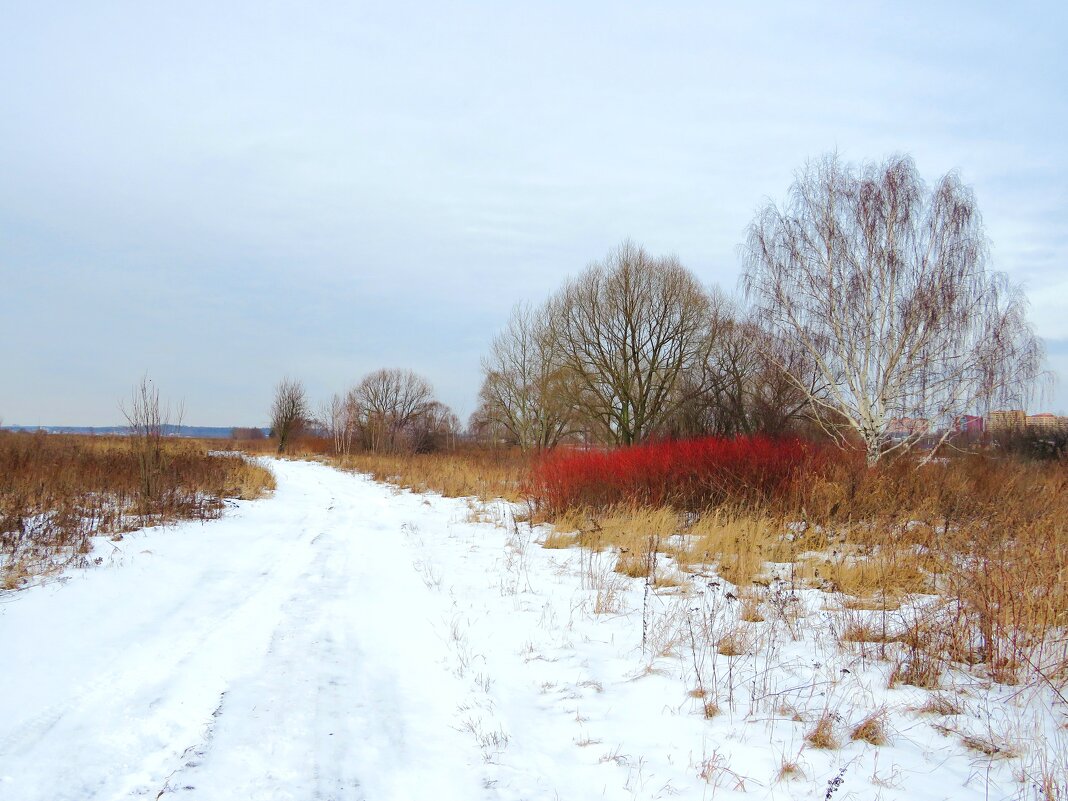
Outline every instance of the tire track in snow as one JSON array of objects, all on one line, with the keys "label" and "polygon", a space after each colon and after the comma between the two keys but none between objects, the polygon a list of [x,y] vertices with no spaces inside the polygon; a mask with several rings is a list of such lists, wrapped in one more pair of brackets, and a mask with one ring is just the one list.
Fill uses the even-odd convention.
[{"label": "tire track in snow", "polygon": [[[470,769],[481,757],[453,728],[455,691],[440,693],[441,684],[449,682],[442,650],[430,623],[424,588],[409,567],[399,526],[375,519],[381,513],[388,517],[390,507],[381,487],[366,486],[348,476],[330,473],[349,488],[349,497],[337,500],[329,523],[315,539],[316,555],[293,597],[284,606],[277,630],[279,637],[257,672],[232,685],[227,708],[204,760],[173,785],[192,788],[181,793],[182,798],[251,797],[259,799],[317,798],[331,801],[418,797],[434,785],[436,797],[471,798],[479,783]],[[454,764],[457,742],[472,753],[468,766]],[[410,644],[397,646],[397,631],[412,635]],[[255,750],[247,746],[253,728],[259,741]],[[452,744],[434,757],[435,748],[442,739]]]}]

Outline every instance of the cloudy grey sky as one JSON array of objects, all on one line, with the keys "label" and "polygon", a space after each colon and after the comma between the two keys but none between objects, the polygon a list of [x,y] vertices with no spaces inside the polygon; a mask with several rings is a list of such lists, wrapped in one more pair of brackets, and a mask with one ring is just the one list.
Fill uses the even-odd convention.
[{"label": "cloudy grey sky", "polygon": [[380,366],[407,366],[425,374],[463,418],[473,409],[482,353],[516,301],[540,298],[626,237],[680,257],[702,280],[735,290],[743,232],[762,198],[781,199],[803,161],[835,148],[850,161],[910,152],[929,181],[952,169],[975,188],[992,244],[993,266],[1024,282],[1060,384],[1044,407],[1068,410],[1068,90],[1064,3],[493,3],[59,2],[9,0],[0,7],[0,414],[5,424],[115,424],[119,401],[146,371],[168,397],[185,400],[186,423],[218,425],[264,423],[273,385],[283,375],[299,377],[318,400]]}]

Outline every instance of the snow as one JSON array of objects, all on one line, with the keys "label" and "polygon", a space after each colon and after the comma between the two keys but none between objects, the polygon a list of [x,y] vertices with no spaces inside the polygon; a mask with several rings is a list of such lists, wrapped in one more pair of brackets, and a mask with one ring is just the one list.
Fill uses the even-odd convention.
[{"label": "snow", "polygon": [[[224,519],[149,530],[98,547],[104,566],[69,572],[63,580],[0,596],[0,641],[4,648],[0,698],[0,799],[446,799],[843,798],[923,799],[1037,797],[1030,781],[1064,754],[1064,712],[1043,689],[1003,688],[956,674],[948,690],[966,714],[943,717],[917,713],[931,693],[912,687],[887,688],[890,664],[859,648],[841,649],[833,632],[841,618],[822,593],[777,585],[770,591],[764,623],[741,623],[731,586],[715,578],[696,579],[691,594],[670,588],[646,594],[644,582],[612,573],[612,555],[539,548],[542,530],[516,523],[510,506],[414,495],[309,462],[273,461],[279,488],[270,500],[238,504]],[[884,708],[890,743],[880,747],[848,740],[848,729],[867,714]],[[842,747],[825,751],[807,746],[804,737],[823,713],[831,715]],[[959,731],[1018,750],[1020,757],[988,756],[964,747]],[[713,646],[727,632],[740,639],[745,654],[727,658]],[[783,761],[797,763],[800,776],[779,780]],[[720,713],[706,720],[704,701],[715,700]]]}]

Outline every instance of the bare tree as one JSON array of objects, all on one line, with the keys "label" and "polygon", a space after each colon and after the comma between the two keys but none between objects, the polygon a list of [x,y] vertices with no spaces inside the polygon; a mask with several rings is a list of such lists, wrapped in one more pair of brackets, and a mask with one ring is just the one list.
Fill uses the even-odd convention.
[{"label": "bare tree", "polygon": [[[140,490],[141,514],[148,514],[158,506],[166,462],[163,440],[170,425],[170,406],[161,401],[158,388],[148,376],[144,376],[132,391],[129,405],[120,402],[120,410],[127,421],[130,432],[130,441],[138,460],[140,479]],[[179,404],[176,426],[181,427],[182,408]]]},{"label": "bare tree", "polygon": [[796,343],[761,329],[753,334],[754,349],[758,357],[755,379],[751,382],[748,404],[751,427],[748,431],[777,434],[810,429],[812,421],[810,413],[811,398],[825,398],[827,389],[815,362],[807,352]]},{"label": "bare tree", "polygon": [[[909,157],[893,157],[884,164],[846,165],[834,154],[809,164],[798,176],[782,210],[769,202],[758,214],[748,231],[743,282],[760,321],[815,365],[823,392],[812,392],[806,380],[785,363],[784,370],[809,399],[814,414],[828,432],[844,443],[852,434],[863,442],[870,465],[890,451],[907,449],[932,426],[946,423],[956,414],[989,402],[1004,402],[1027,393],[1041,369],[1042,348],[1026,318],[1026,301],[1004,275],[986,270],[987,246],[973,193],[953,174],[945,175],[929,193]],[[888,435],[891,422],[903,419],[926,421],[895,442]]]},{"label": "bare tree", "polygon": [[629,240],[568,283],[552,301],[551,326],[557,337],[560,363],[566,372],[573,409],[608,441],[623,445],[641,441],[662,426],[694,394],[706,391],[701,382],[684,384],[683,377],[699,375],[698,367],[706,362],[719,332],[720,305],[673,256],[655,257]]},{"label": "bare tree", "polygon": [[359,418],[359,423],[365,446],[373,451],[393,451],[409,445],[405,440],[406,431],[421,417],[431,411],[432,405],[436,403],[431,385],[427,381],[410,370],[382,369],[366,375],[351,392],[351,402]]},{"label": "bare tree", "polygon": [[675,436],[693,436],[707,434],[726,436],[760,433],[778,435],[801,427],[809,404],[807,395],[799,390],[781,365],[788,365],[805,378],[807,386],[817,391],[811,360],[804,360],[804,354],[789,351],[785,343],[768,333],[749,318],[731,319],[725,317],[721,322],[721,331],[707,361],[697,369],[683,376],[682,396],[687,398],[668,423],[666,433]]},{"label": "bare tree", "polygon": [[433,401],[425,407],[421,414],[414,417],[406,426],[404,432],[407,447],[414,452],[419,453],[454,449],[460,432],[460,421],[448,406],[438,401]]},{"label": "bare tree", "polygon": [[517,444],[511,432],[501,425],[497,416],[493,414],[482,400],[469,417],[466,428],[467,436],[474,441],[486,444],[495,445],[506,444],[513,445]]},{"label": "bare tree", "polygon": [[283,453],[300,433],[309,416],[309,408],[305,390],[302,382],[287,377],[277,384],[271,410],[271,427],[273,435],[278,438],[278,453]]},{"label": "bare tree", "polygon": [[320,406],[319,417],[323,428],[331,438],[335,454],[346,455],[351,452],[352,446],[359,427],[358,407],[351,389],[346,395],[334,394],[329,401],[324,403]]},{"label": "bare tree", "polygon": [[516,305],[507,324],[494,340],[489,354],[482,362],[484,378],[479,395],[480,406],[477,419],[491,430],[502,430],[523,450],[553,448],[569,430],[572,416],[566,390],[566,374],[560,357],[559,340],[555,335],[547,307],[533,308],[527,305]]}]

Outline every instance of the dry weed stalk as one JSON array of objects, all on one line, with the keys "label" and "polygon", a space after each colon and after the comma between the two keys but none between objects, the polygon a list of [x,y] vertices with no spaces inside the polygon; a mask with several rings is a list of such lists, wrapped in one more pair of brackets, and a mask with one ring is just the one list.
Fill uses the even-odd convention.
[{"label": "dry weed stalk", "polygon": [[761,608],[762,592],[754,588],[748,588],[740,592],[741,604],[741,608],[739,612],[739,616],[742,621],[751,622],[762,622],[766,619]]},{"label": "dry weed stalk", "polygon": [[[649,537],[658,538],[657,554],[673,558],[681,571],[695,572],[708,565],[741,590],[756,582],[765,583],[769,565],[788,565],[790,596],[799,581],[843,595],[843,605],[850,611],[874,610],[883,613],[874,624],[845,626],[842,641],[877,644],[879,658],[892,658],[891,640],[902,640],[907,653],[900,659],[893,679],[933,687],[947,664],[973,666],[998,682],[1040,681],[1063,693],[1068,679],[1068,640],[1054,636],[1068,624],[1068,471],[1061,465],[1041,465],[970,455],[921,465],[906,458],[868,470],[858,458],[842,456],[810,465],[811,472],[775,499],[728,498],[700,514],[692,491],[686,519],[672,508],[634,505],[555,510],[555,529],[545,535],[545,547],[579,546],[593,552],[617,548],[619,572],[648,579]],[[516,451],[468,449],[456,452],[406,456],[349,455],[342,464],[408,488],[452,494],[519,499],[532,461]],[[935,594],[950,602],[941,614],[925,622],[922,642],[905,618],[915,596]],[[794,632],[803,609],[775,609],[770,601],[744,600],[742,618],[780,615]],[[600,582],[604,608],[614,607],[611,589]],[[656,575],[655,587],[673,583],[667,576]],[[904,625],[888,624],[897,609]]]},{"label": "dry weed stalk", "polygon": [[784,538],[781,525],[771,518],[760,515],[748,515],[717,510],[700,517],[687,530],[689,546],[679,550],[677,558],[681,565],[716,564],[718,573],[737,586],[746,586],[763,573],[767,561],[789,561],[792,549],[790,543]]},{"label": "dry weed stalk", "polygon": [[[1000,683],[1044,683],[1063,695],[1068,684],[1068,641],[1056,634],[1068,627],[1068,486],[1068,471],[1061,465],[1041,465],[981,457],[964,457],[920,466],[905,460],[861,470],[847,460],[831,465],[799,491],[793,513],[781,505],[768,509],[723,506],[689,518],[675,529],[684,536],[664,537],[665,550],[683,570],[698,571],[702,565],[715,565],[717,573],[740,588],[744,618],[775,617],[776,611],[769,595],[758,610],[748,585],[765,583],[769,564],[787,564],[791,591],[798,580],[841,595],[848,612],[876,611],[876,616],[849,615],[841,636],[843,642],[876,643],[879,658],[893,658],[892,641],[904,644],[891,680],[935,688],[949,664],[974,669]],[[616,509],[610,512],[583,512],[598,523],[578,537],[581,544],[599,548],[611,543],[628,549],[619,567],[632,575],[642,574],[644,549],[626,531],[647,531],[655,509]],[[934,595],[944,600],[936,614],[914,615],[914,598]]]}]

